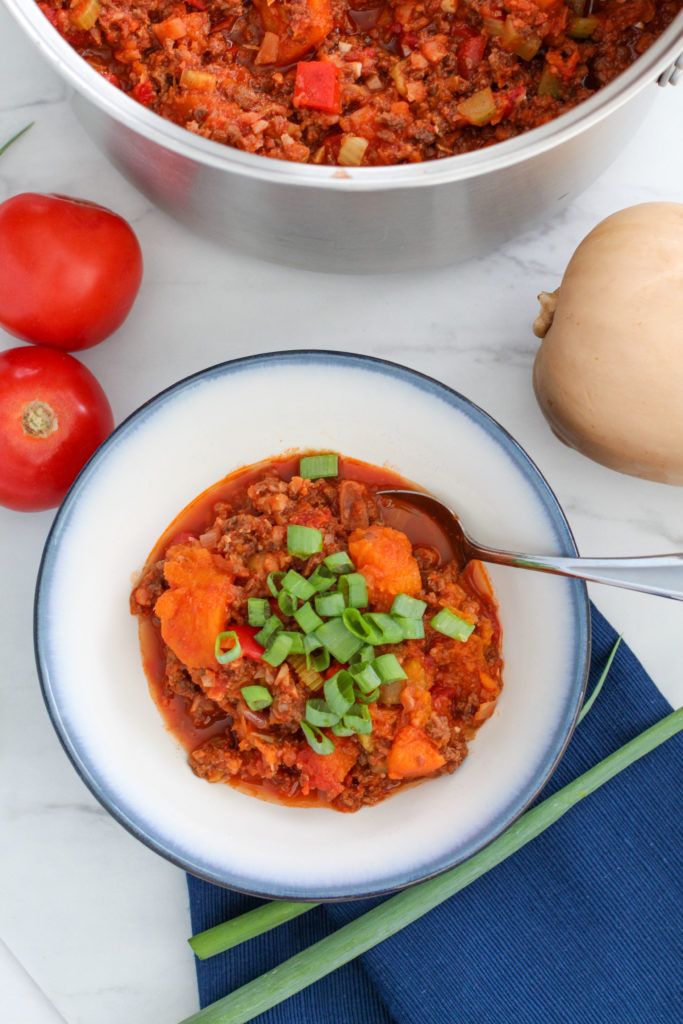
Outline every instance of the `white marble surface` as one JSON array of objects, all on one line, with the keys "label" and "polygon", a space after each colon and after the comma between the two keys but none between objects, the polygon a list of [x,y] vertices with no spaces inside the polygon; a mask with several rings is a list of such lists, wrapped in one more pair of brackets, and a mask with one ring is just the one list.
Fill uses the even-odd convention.
[{"label": "white marble surface", "polygon": [[[610,170],[560,217],[489,256],[454,269],[374,278],[324,277],[244,259],[193,236],[150,205],[109,166],[74,118],[62,81],[47,68],[4,11],[0,8],[0,138],[5,139],[32,119],[36,127],[0,160],[0,200],[26,190],[63,192],[108,204],[134,223],[147,262],[143,289],[130,318],[116,336],[81,356],[109,394],[117,421],[173,380],[218,361],[259,351],[309,346],[358,351],[393,359],[440,378],[486,408],[521,442],[549,480],[563,505],[583,554],[656,553],[683,549],[683,490],[620,476],[563,447],[549,432],[533,398],[530,372],[537,343],[531,332],[538,290],[555,288],[573,247],[596,222],[614,210],[647,199],[683,199],[683,89],[660,89],[647,119]],[[43,708],[32,657],[32,600],[36,570],[53,513],[24,515],[0,509],[0,565],[2,570],[0,764],[1,873],[0,936],[69,1024],[171,1024],[196,1009],[193,962],[185,942],[190,928],[184,874],[142,846],[108,817],[77,777],[60,746]],[[614,589],[591,587],[592,598],[625,636],[667,698],[677,706],[683,699],[683,637],[681,604]],[[3,1024],[37,1020],[11,980],[17,964],[0,957],[0,986]],[[0,331],[1,349],[16,343]]]}]

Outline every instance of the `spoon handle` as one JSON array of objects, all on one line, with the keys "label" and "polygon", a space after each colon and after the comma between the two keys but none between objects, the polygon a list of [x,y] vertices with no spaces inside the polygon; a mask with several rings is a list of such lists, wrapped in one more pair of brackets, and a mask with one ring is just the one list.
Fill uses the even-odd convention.
[{"label": "spoon handle", "polygon": [[683,553],[649,556],[618,558],[580,558],[557,556],[544,556],[505,552],[476,545],[476,556],[483,560],[585,579],[589,581],[608,584],[683,601]]}]

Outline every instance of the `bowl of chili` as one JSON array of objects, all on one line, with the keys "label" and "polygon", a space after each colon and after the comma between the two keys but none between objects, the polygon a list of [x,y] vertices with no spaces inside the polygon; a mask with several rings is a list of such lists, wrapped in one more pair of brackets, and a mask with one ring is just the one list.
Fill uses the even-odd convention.
[{"label": "bowl of chili", "polygon": [[[352,354],[305,351],[267,354],[223,363],[187,378],[153,398],[118,427],[80,474],[59,511],[45,547],[36,593],[35,632],[37,664],[47,708],[65,750],[86,785],[115,819],[151,848],[192,873],[223,885],[269,897],[337,899],[383,892],[408,885],[460,862],[498,835],[533,800],[561,756],[575,722],[585,688],[590,642],[586,589],[580,581],[490,566],[491,597],[483,577],[440,579],[428,550],[439,542],[413,536],[402,556],[406,570],[390,592],[382,593],[383,558],[376,559],[376,494],[399,477],[444,498],[491,543],[575,554],[576,548],[568,524],[546,481],[513,438],[483,411],[441,383],[402,366]],[[433,663],[451,658],[458,630],[488,632],[479,649],[488,651],[494,706],[459,761],[433,730],[421,751],[407,743],[383,771],[390,791],[372,794],[366,775],[347,767],[335,792],[312,769],[325,755],[314,746],[327,736],[342,754],[364,737],[360,717],[347,719],[350,685],[367,696],[376,742],[397,706],[373,699],[364,667],[389,673],[379,684],[390,689],[398,661],[412,686],[420,640],[368,634],[370,628],[419,628],[422,613]],[[234,680],[231,690],[173,692],[168,699],[197,709],[208,695],[219,705],[219,715],[197,741],[211,756],[195,757],[171,711],[155,704],[154,666],[145,674],[135,619],[130,613],[131,589],[136,611],[154,606],[153,624],[167,646],[161,677],[172,662],[175,677],[217,655],[228,663],[214,666],[213,680]],[[332,651],[333,666],[309,704],[294,711],[280,672],[298,653],[289,647],[256,670],[249,656],[272,648],[274,638],[288,634],[300,644],[314,629],[326,638],[307,653]],[[281,771],[267,792],[222,783],[225,764],[247,764],[255,746],[270,739],[274,731],[293,745],[288,769],[300,789],[283,793]],[[206,592],[235,587],[235,615],[209,625],[207,654],[195,629],[181,629],[188,570]],[[333,582],[318,593],[343,594],[347,620],[363,638],[353,654],[334,647],[334,612],[309,592],[324,577]],[[303,475],[302,456],[337,453],[337,478]],[[244,732],[213,758],[210,728],[226,731],[226,707],[235,729],[238,703]],[[438,751],[423,782],[404,767]],[[280,625],[269,638],[247,620],[252,612]],[[461,611],[448,623],[437,608],[449,605]],[[339,568],[345,553],[351,552],[354,573]],[[364,578],[368,595],[359,595],[351,576]],[[406,537],[412,530],[394,521],[393,532]],[[308,723],[314,744],[308,745],[301,722]],[[354,656],[362,647],[371,651],[364,663]],[[303,533],[282,541],[292,524]],[[481,688],[468,712],[481,706]],[[226,481],[228,494],[211,489]]]},{"label": "bowl of chili", "polygon": [[416,4],[355,2],[260,0],[225,7],[199,0],[178,4],[147,0],[131,8],[115,0],[5,0],[10,10],[59,72],[76,88],[75,105],[89,132],[118,167],[151,198],[195,228],[245,252],[304,267],[353,272],[431,267],[480,254],[559,211],[606,168],[630,137],[655,95],[654,81],[675,81],[674,63],[683,49],[681,1],[620,0],[505,0],[504,4],[479,0],[423,0]]}]

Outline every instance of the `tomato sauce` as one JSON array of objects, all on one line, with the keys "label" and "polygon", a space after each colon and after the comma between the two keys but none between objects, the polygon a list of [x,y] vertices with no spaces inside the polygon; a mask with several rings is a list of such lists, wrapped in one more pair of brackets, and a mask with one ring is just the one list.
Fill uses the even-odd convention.
[{"label": "tomato sauce", "polygon": [[681,0],[385,0],[164,0],[40,0],[39,7],[68,42],[103,76],[151,110],[201,136],[252,153],[298,162],[347,166],[400,164],[437,159],[486,147],[543,124],[574,107],[618,76],[650,46],[683,7]]}]

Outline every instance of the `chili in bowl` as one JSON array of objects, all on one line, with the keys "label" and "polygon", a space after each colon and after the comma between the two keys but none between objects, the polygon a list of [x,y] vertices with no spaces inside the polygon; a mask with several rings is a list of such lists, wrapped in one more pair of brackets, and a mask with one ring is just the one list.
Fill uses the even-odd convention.
[{"label": "chili in bowl", "polygon": [[[389,891],[444,870],[474,853],[504,829],[535,796],[563,752],[581,703],[590,651],[586,588],[578,581],[504,568],[454,565],[431,521],[399,519],[377,492],[398,483],[432,491],[461,511],[490,542],[576,553],[568,525],[544,478],[503,428],[457,392],[404,367],[356,355],[307,351],[269,354],[221,364],[180,382],[147,403],[116,430],[80,475],[59,512],[44,551],[36,597],[36,652],[44,696],[60,740],[86,784],[110,812],[141,840],[188,871],[221,884],[270,897],[335,899]],[[130,599],[140,621],[146,676]]]},{"label": "chili in bowl", "polygon": [[142,654],[153,697],[170,730],[188,750],[190,767],[197,776],[293,806],[326,806],[345,812],[376,804],[410,783],[454,772],[467,755],[467,743],[494,711],[502,685],[501,633],[492,588],[481,562],[458,565],[439,526],[425,514],[383,502],[380,488],[407,484],[389,470],[327,453],[277,459],[237,471],[186,508],[158,543],[131,594],[131,609],[139,617]]}]

